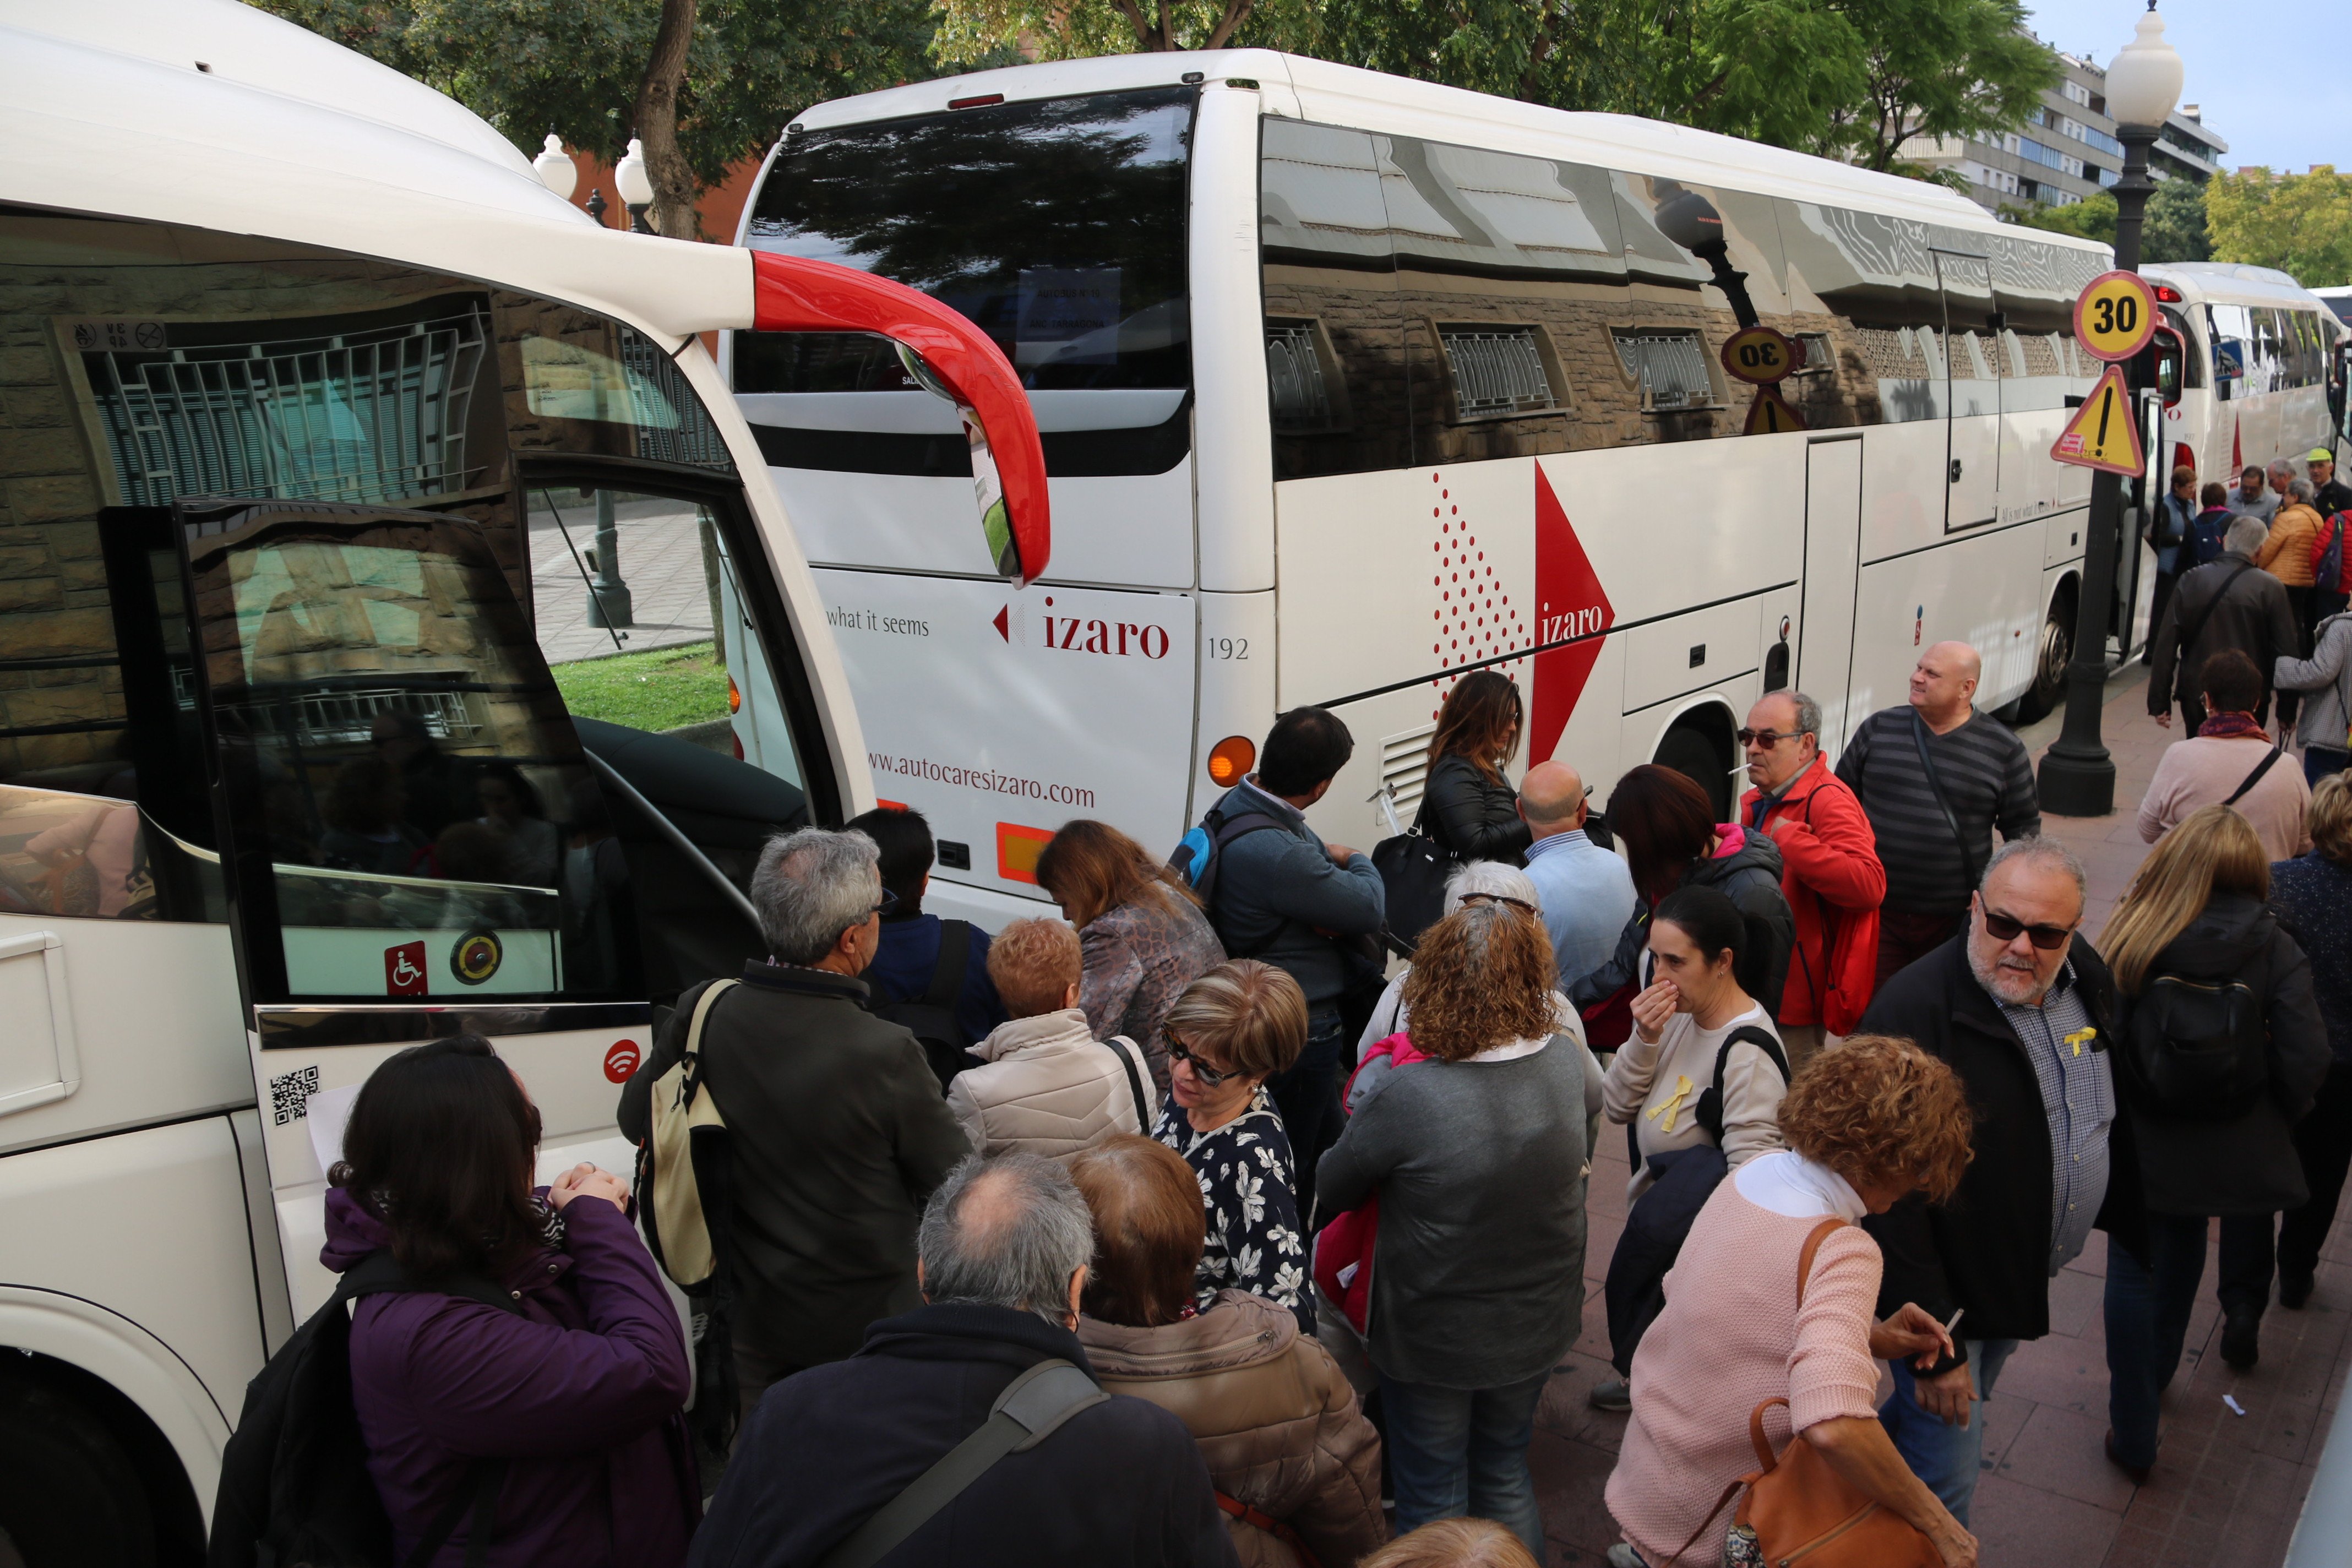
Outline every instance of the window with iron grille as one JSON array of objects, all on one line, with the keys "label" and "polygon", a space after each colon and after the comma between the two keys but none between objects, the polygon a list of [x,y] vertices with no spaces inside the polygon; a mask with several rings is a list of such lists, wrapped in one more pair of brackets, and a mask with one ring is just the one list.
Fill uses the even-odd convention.
[{"label": "window with iron grille", "polygon": [[1833,373],[1835,368],[1833,351],[1829,334],[1822,332],[1799,332],[1794,336],[1804,351],[1804,360],[1801,368],[1793,374],[1801,375],[1815,375]]},{"label": "window with iron grille", "polygon": [[1265,324],[1265,348],[1272,423],[1276,431],[1326,430],[1335,424],[1333,402],[1324,372],[1316,323],[1310,320],[1269,318]]},{"label": "window with iron grille", "polygon": [[1450,371],[1458,416],[1467,418],[1547,411],[1559,406],[1535,330],[1532,326],[1440,325],[1436,331]]},{"label": "window with iron grille", "polygon": [[1687,329],[1612,329],[1612,338],[1626,372],[1639,385],[1644,410],[1667,410],[1720,405],[1699,331]]}]

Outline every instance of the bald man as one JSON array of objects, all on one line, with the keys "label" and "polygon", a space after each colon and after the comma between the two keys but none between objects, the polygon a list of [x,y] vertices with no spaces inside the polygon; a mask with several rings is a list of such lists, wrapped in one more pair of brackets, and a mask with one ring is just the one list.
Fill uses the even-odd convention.
[{"label": "bald man", "polygon": [[1947,640],[1926,649],[1911,674],[1908,704],[1873,713],[1851,737],[1834,772],[1855,792],[1870,822],[1887,881],[1881,916],[1875,978],[1879,983],[1958,937],[1978,879],[1990,858],[1995,828],[2005,842],[2041,834],[2038,797],[2027,748],[2009,729],[1973,707],[1982,668],[1977,649],[1963,642]]},{"label": "bald man", "polygon": [[1517,810],[1534,836],[1526,858],[1527,873],[1537,888],[1551,942],[1562,992],[1609,960],[1637,901],[1630,869],[1619,856],[1592,843],[1583,829],[1588,814],[1586,788],[1578,772],[1565,763],[1550,760],[1528,769],[1521,785]]}]

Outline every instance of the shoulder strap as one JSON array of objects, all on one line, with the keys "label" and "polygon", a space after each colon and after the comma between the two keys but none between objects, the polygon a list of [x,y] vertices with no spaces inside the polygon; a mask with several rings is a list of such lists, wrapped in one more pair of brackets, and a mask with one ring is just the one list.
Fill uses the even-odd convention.
[{"label": "shoulder strap", "polygon": [[1973,891],[1979,878],[1974,849],[1963,832],[1944,792],[1927,742],[1927,728],[1915,707],[1910,711],[1913,738],[1925,776],[1940,812],[1961,854],[1968,885]]},{"label": "shoulder strap", "polygon": [[1791,1074],[1782,1046],[1770,1032],[1756,1026],[1747,1025],[1732,1030],[1719,1045],[1713,1073],[1713,1084],[1719,1100],[1724,1094],[1724,1075],[1730,1052],[1735,1045],[1745,1043],[1754,1045],[1761,1048],[1787,1084]]},{"label": "shoulder strap", "polygon": [[1067,1361],[1056,1358],[1041,1362],[1014,1379],[994,1403],[989,1419],[817,1562],[816,1568],[871,1568],[1007,1455],[1033,1447],[1072,1416],[1110,1397],[1087,1374]]},{"label": "shoulder strap", "polygon": [[495,1532],[496,1508],[508,1467],[508,1459],[484,1459],[476,1460],[465,1472],[465,1482],[419,1538],[414,1550],[404,1561],[401,1568],[426,1568],[456,1527],[459,1520],[471,1512],[464,1562],[465,1568],[484,1568]]},{"label": "shoulder strap", "polygon": [[967,965],[971,929],[971,922],[959,919],[948,919],[941,921],[940,948],[933,973],[921,1000],[928,1006],[951,1010],[961,993]]},{"label": "shoulder strap", "polygon": [[2231,563],[2233,569],[2203,606],[2197,611],[2194,622],[2181,626],[2177,653],[2180,676],[2176,679],[2186,678],[2188,656],[2222,599],[2237,579],[2252,567],[2252,562],[2242,558]]},{"label": "shoulder strap", "polygon": [[682,1075],[680,1103],[689,1108],[699,1090],[702,1072],[700,1047],[708,1020],[719,997],[740,983],[733,978],[721,978],[708,984],[697,1001],[680,1058]]},{"label": "shoulder strap", "polygon": [[1145,1094],[1133,1054],[1138,1048],[1129,1037],[1122,1035],[1114,1037],[1104,1043],[1116,1058],[1124,1070],[1136,1110],[1139,1133],[1150,1136],[1151,1121]]},{"label": "shoulder strap", "polygon": [[2274,743],[2263,757],[2233,793],[2222,804],[2226,805],[2233,805],[2252,790],[2281,758],[2282,748]]},{"label": "shoulder strap", "polygon": [[1801,1310],[1818,1250],[1830,1235],[1845,1226],[1847,1222],[1836,1216],[1829,1216],[1821,1221],[1808,1236],[1801,1251],[1797,1281],[1797,1305]]},{"label": "shoulder strap", "polygon": [[1304,1568],[1321,1568],[1321,1561],[1294,1528],[1222,1490],[1213,1493],[1218,1508],[1226,1514],[1269,1534],[1287,1545]]},{"label": "shoulder strap", "polygon": [[333,1297],[338,1304],[377,1294],[435,1293],[462,1297],[520,1316],[522,1309],[514,1294],[479,1277],[460,1275],[426,1284],[410,1279],[388,1249],[373,1252],[342,1275]]}]

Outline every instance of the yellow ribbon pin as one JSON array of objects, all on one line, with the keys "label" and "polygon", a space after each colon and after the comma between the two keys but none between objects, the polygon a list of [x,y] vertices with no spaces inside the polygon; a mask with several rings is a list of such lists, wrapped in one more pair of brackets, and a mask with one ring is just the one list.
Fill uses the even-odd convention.
[{"label": "yellow ribbon pin", "polygon": [[2072,1047],[2072,1055],[2079,1058],[2085,1044],[2096,1038],[2097,1031],[2096,1026],[2087,1026],[2063,1037],[2063,1042]]},{"label": "yellow ribbon pin", "polygon": [[1660,1121],[1659,1131],[1662,1135],[1670,1135],[1674,1132],[1678,1110],[1694,1088],[1692,1081],[1686,1075],[1677,1075],[1676,1087],[1673,1094],[1645,1113],[1647,1120]]}]

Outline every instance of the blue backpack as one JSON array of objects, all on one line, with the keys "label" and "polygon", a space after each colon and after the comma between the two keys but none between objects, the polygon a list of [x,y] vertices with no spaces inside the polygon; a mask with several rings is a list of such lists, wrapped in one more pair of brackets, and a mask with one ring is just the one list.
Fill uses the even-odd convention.
[{"label": "blue backpack", "polygon": [[1223,850],[1237,838],[1260,830],[1286,828],[1285,822],[1263,811],[1247,811],[1227,817],[1220,808],[1211,807],[1201,822],[1184,835],[1168,864],[1195,894],[1215,925],[1214,899]]}]

